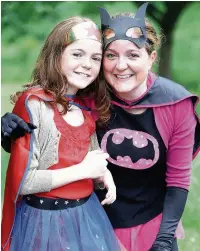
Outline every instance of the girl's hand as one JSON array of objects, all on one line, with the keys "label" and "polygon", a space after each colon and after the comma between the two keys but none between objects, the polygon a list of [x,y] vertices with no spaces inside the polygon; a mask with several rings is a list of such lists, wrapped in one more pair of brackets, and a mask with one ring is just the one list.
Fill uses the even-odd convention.
[{"label": "girl's hand", "polygon": [[85,178],[98,179],[96,178],[102,177],[104,176],[107,170],[107,166],[108,162],[107,163],[107,158],[109,158],[109,155],[100,150],[89,151],[88,153],[80,164],[81,165],[80,172],[82,173],[82,177]]},{"label": "girl's hand", "polygon": [[105,198],[101,203],[103,205],[108,204],[112,204],[116,199],[116,187],[112,176],[109,170],[107,170],[104,175],[101,179],[101,180],[104,184],[108,191]]}]

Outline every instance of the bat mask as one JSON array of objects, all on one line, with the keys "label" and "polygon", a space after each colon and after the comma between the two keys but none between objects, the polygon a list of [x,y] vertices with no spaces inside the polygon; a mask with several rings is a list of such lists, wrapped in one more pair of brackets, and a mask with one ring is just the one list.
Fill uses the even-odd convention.
[{"label": "bat mask", "polygon": [[132,42],[139,48],[140,48],[144,47],[146,40],[148,43],[148,40],[146,36],[145,17],[146,10],[148,3],[145,3],[138,9],[134,17],[123,16],[119,16],[114,18],[111,18],[107,11],[103,8],[99,7],[100,14],[101,20],[101,27],[103,35],[104,47],[105,48],[112,42],[116,40],[128,40]]}]

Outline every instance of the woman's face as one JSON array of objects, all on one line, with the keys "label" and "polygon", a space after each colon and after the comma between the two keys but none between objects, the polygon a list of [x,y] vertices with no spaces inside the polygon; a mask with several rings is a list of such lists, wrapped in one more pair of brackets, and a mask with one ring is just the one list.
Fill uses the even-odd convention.
[{"label": "woman's face", "polygon": [[115,92],[122,95],[126,93],[132,93],[131,97],[138,97],[143,94],[146,90],[146,82],[143,84],[147,77],[148,73],[152,66],[152,65],[156,58],[156,51],[153,51],[151,55],[148,54],[145,48],[139,49],[133,42],[126,40],[116,40],[111,43],[105,51],[103,61],[103,69],[105,78],[108,83],[113,88]]},{"label": "woman's face", "polygon": [[102,56],[102,45],[100,42],[90,39],[81,39],[75,41],[66,47],[62,55],[61,62],[61,68],[63,73],[66,77],[68,81],[68,85],[67,94],[75,94],[80,89],[84,89],[94,81],[97,77],[99,73],[101,64]]}]

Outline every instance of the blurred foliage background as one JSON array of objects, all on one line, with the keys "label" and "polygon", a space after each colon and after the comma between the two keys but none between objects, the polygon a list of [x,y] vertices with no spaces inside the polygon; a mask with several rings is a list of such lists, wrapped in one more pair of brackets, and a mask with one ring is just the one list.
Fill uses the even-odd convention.
[{"label": "blurred foliage background", "polygon": [[[84,2],[35,1],[27,2],[13,1],[1,2],[2,18],[1,22],[2,32],[1,79],[2,87],[1,98],[2,115],[6,112],[12,110],[12,106],[9,101],[9,96],[16,91],[20,89],[22,85],[30,81],[30,77],[40,50],[46,37],[57,23],[68,17],[78,15],[90,17],[99,25],[100,21],[98,13],[98,6],[105,7],[111,15],[120,12],[135,11],[142,2],[131,2],[127,1],[119,2],[113,1],[103,2],[94,2],[90,1]],[[189,90],[200,96],[200,20],[199,16],[200,10],[200,2],[152,2],[148,9],[147,15],[150,22],[154,24],[159,33],[160,26],[166,35],[166,39],[160,51],[160,63],[154,67],[154,71],[163,76],[169,77],[173,80],[183,85]],[[186,208],[183,217],[183,223],[185,228],[186,238],[179,242],[180,247],[180,251],[200,251],[200,240],[199,236],[200,230],[200,186],[199,182],[200,176],[200,155],[193,163],[193,168],[192,183]],[[2,197],[4,188],[5,176],[9,155],[3,149],[1,154],[2,189]],[[200,115],[200,107],[198,107],[198,112]]]}]

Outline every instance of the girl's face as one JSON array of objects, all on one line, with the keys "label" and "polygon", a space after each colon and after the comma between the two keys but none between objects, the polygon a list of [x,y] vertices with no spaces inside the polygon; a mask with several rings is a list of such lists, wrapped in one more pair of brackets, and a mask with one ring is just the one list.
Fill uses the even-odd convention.
[{"label": "girl's face", "polygon": [[66,47],[62,55],[61,60],[61,68],[63,73],[66,77],[68,81],[69,86],[67,90],[67,94],[75,94],[80,89],[84,89],[94,81],[97,77],[99,73],[101,64],[102,56],[102,44],[97,41],[89,39],[81,39],[75,41]]},{"label": "girl's face", "polygon": [[145,81],[147,77],[148,73],[152,66],[152,65],[156,58],[156,51],[152,52],[149,56],[145,48],[139,49],[133,42],[126,40],[116,40],[111,43],[106,50],[104,55],[103,62],[103,67],[104,75],[106,80],[111,86],[118,95],[124,97],[126,96],[132,98],[136,98],[142,95],[146,90],[146,83]]}]

